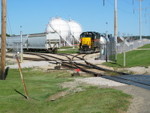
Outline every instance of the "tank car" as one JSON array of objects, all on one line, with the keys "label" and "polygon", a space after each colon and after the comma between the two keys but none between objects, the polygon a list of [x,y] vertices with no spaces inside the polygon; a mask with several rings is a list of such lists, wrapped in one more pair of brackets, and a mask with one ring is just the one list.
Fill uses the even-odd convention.
[{"label": "tank car", "polygon": [[100,50],[100,37],[101,37],[100,33],[96,32],[85,32],[81,33],[80,37],[79,52],[80,53],[88,53],[99,52]]}]

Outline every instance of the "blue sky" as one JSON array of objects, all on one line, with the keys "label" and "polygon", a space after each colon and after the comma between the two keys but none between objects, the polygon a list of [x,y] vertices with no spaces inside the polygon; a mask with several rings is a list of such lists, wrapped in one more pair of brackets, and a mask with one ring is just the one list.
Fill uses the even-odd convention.
[{"label": "blue sky", "polygon": [[[22,26],[22,30],[24,34],[35,33],[44,32],[49,20],[53,17],[60,17],[66,20],[72,19],[79,23],[82,27],[84,32],[85,31],[96,31],[102,33],[108,31],[108,32],[113,34],[114,30],[114,24],[113,26],[114,20],[114,0],[105,0],[105,6],[103,6],[103,0],[7,0],[7,33],[12,34],[19,34],[20,30],[20,26]],[[133,0],[118,0],[118,30],[119,34],[126,34],[138,35],[139,33],[139,0],[134,0],[134,4],[133,5]],[[145,35],[150,35],[150,0],[144,0],[142,3],[142,34]]]}]

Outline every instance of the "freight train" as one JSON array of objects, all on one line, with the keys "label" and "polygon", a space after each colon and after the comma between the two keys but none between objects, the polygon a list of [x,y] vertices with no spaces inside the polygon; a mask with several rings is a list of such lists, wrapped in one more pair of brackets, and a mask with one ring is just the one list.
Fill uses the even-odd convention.
[{"label": "freight train", "polygon": [[[58,17],[56,18],[52,18],[48,23],[46,29],[46,31],[42,33],[26,34],[22,35],[22,37],[21,39],[21,35],[12,35],[9,37],[7,37],[6,42],[7,50],[13,49],[16,53],[16,50],[18,53],[21,49],[22,47],[24,50],[33,51],[46,51],[54,53],[57,52],[57,49],[63,46],[73,46],[74,42],[79,42],[79,37],[82,31],[81,25],[76,22],[72,20],[67,21],[62,19]],[[0,40],[0,44],[1,46],[1,42]]]},{"label": "freight train", "polygon": [[32,34],[22,35],[22,39],[20,35],[15,35],[8,37],[7,36],[6,42],[7,50],[14,49],[14,51],[15,51],[19,52],[21,47],[21,44],[24,50],[33,51],[46,51],[54,53],[57,52],[58,47],[59,49],[60,43],[60,36],[55,32],[51,32],[53,33],[40,33]]},{"label": "freight train", "polygon": [[81,33],[80,37],[79,52],[80,53],[88,53],[99,52],[100,50],[100,45],[101,47],[100,43],[100,39],[102,36],[100,33],[96,32],[84,32],[82,33]]}]

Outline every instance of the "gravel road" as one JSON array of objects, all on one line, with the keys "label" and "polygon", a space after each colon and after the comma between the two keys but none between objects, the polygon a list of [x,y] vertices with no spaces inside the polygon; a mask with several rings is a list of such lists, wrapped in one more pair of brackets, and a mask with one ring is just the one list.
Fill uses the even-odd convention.
[{"label": "gravel road", "polygon": [[124,84],[110,80],[99,77],[91,77],[87,78],[78,78],[74,80],[76,81],[71,82],[67,82],[62,85],[65,88],[74,88],[81,84],[87,84],[96,86],[104,88],[103,87],[108,88],[106,87],[110,87],[118,90],[122,90],[123,92],[133,96],[133,100],[131,101],[131,105],[130,105],[128,110],[127,113],[150,113],[150,90],[148,90],[141,88],[135,86],[129,85]]},{"label": "gravel road", "polygon": [[130,85],[125,85],[127,86],[123,86],[115,87],[115,89],[122,90],[124,92],[133,96],[132,104],[130,106],[127,113],[150,113],[150,90],[148,90],[141,88]]}]

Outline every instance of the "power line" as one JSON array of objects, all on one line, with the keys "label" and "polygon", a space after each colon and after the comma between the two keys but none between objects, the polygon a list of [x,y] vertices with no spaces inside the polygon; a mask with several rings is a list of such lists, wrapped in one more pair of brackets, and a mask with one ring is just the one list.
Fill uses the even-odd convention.
[{"label": "power line", "polygon": [[[128,14],[133,14],[132,11],[127,10],[127,7],[121,7],[119,4],[118,6],[118,10],[121,12]],[[113,4],[112,0],[108,0],[110,1],[106,3],[110,5],[113,7],[114,7],[114,2]],[[127,2],[123,0],[121,1],[119,1],[127,4],[123,6],[129,5],[132,3],[127,3]]]},{"label": "power line", "polygon": [[13,33],[12,30],[10,20],[7,12],[7,20],[8,24],[7,24],[11,35]]}]

